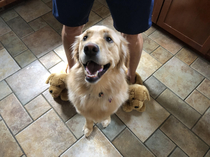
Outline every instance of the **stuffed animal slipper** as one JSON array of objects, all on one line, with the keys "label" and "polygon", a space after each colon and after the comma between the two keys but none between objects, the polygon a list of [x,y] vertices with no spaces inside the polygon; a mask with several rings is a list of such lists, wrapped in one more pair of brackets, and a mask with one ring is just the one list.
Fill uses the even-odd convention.
[{"label": "stuffed animal slipper", "polygon": [[66,101],[68,101],[68,93],[66,87],[66,82],[67,74],[65,73],[52,73],[48,78],[46,81],[46,84],[50,83],[49,91],[53,98],[56,98],[60,96],[61,100]]},{"label": "stuffed animal slipper", "polygon": [[132,112],[130,111],[135,110],[139,112],[144,112],[146,108],[145,103],[146,100],[150,100],[150,97],[148,89],[143,85],[143,82],[139,74],[137,72],[136,74],[135,82],[134,84],[130,84],[129,82],[129,99],[123,104],[122,109],[126,112]]}]

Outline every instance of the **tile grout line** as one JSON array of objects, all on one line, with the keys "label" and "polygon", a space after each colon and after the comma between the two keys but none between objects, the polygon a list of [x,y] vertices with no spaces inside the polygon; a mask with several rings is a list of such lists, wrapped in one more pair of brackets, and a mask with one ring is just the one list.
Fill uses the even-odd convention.
[{"label": "tile grout line", "polygon": [[[190,130],[192,129],[187,128],[182,122],[173,115],[171,114],[170,118],[172,116],[183,125],[185,126],[183,127],[186,127],[190,133],[191,133],[196,137],[199,139],[205,144],[209,147],[209,145],[198,136],[192,131]],[[176,144],[185,154],[187,153],[180,147]],[[161,131],[170,139],[162,130]],[[207,151],[206,154],[208,151],[207,149]],[[172,139],[171,141],[173,141]],[[175,142],[174,141],[174,143],[175,143]]]},{"label": "tile grout line", "polygon": [[71,119],[71,118],[77,114],[78,113],[75,114],[65,122],[57,112],[51,104],[45,97],[45,96],[42,94],[48,90],[46,90],[40,94],[44,97],[44,98],[49,104],[51,106],[51,110],[52,108],[57,115],[67,128],[70,132],[71,133],[72,133],[75,138],[76,140],[77,138],[69,128],[66,124],[67,121]]},{"label": "tile grout line", "polygon": [[[156,98],[155,102],[156,101],[157,102],[168,112],[178,119],[178,118],[169,111],[163,106],[161,104],[157,99],[159,98],[162,93],[163,95],[163,92],[167,90],[167,89],[175,95],[180,99],[181,99],[182,102],[186,103],[187,107],[188,106],[200,115],[201,118],[202,116],[202,114],[201,114],[196,110],[189,105],[183,100],[174,93],[171,89],[167,88]],[[190,130],[192,128],[188,128],[183,122],[182,123],[180,119],[179,121]],[[197,121],[196,120],[196,122],[197,122]]]},{"label": "tile grout line", "polygon": [[[126,126],[123,130],[125,130],[129,126],[125,125]],[[51,104],[49,103],[51,107],[51,109],[54,109]],[[122,132],[120,132],[116,137],[119,136]],[[56,114],[59,114],[55,110]],[[60,118],[60,116],[59,116],[60,119],[63,121],[62,118]],[[117,116],[119,119],[122,120]],[[135,135],[134,133],[128,128]],[[76,140],[76,143],[78,140]],[[104,20],[102,19],[101,21]],[[82,138],[84,135],[81,137]],[[151,76],[153,76],[153,74]],[[161,106],[163,106],[160,104]],[[170,117],[170,115],[168,117]],[[65,122],[63,122],[64,124]],[[43,96],[46,99],[46,98]],[[158,98],[159,96],[157,97]],[[43,116],[44,114],[42,115]],[[69,121],[71,118],[70,118]],[[49,102],[47,101],[47,102]],[[103,132],[101,131],[103,133]],[[79,139],[81,139],[79,138]],[[113,139],[113,140],[115,140]],[[141,140],[139,139],[141,141]],[[73,144],[72,145],[73,146]],[[70,146],[70,147],[72,147]],[[51,26],[50,26],[51,27]],[[154,33],[154,32],[153,33]],[[48,52],[49,53],[49,52]],[[174,55],[175,56],[175,55]],[[39,60],[39,59],[38,59]],[[5,81],[6,82],[6,81]],[[42,95],[42,94],[41,94]],[[49,110],[50,110],[50,109]],[[170,113],[170,112],[169,112]],[[75,115],[74,115],[75,116]],[[68,127],[67,128],[68,128]],[[100,128],[99,128],[100,129]],[[73,134],[74,135],[74,134]],[[77,139],[77,138],[76,138]],[[148,138],[149,139],[149,138]],[[169,139],[170,139],[170,138]],[[109,139],[108,139],[109,140]],[[177,146],[177,145],[176,145]],[[208,152],[208,151],[207,152]]]},{"label": "tile grout line", "polygon": [[[170,112],[164,107],[156,100],[156,102],[158,102],[161,106],[162,107],[168,112],[170,113],[170,114],[169,118],[171,115],[173,116],[182,124],[191,132],[193,132],[196,137],[197,137],[203,142],[208,145],[207,143],[196,134],[191,130],[194,128],[194,127],[199,121],[203,116],[207,111],[209,108],[210,110],[210,106],[208,107],[204,113],[204,114],[201,114],[196,110],[186,103],[186,104],[198,113],[199,113],[200,116],[193,126],[190,128],[189,128],[181,121],[174,115]],[[166,89],[156,98],[157,99]],[[172,92],[168,87],[167,89],[170,90],[173,94],[173,90]],[[159,127],[163,125],[163,123],[159,126]],[[185,102],[184,100],[183,102]]]},{"label": "tile grout line", "polygon": [[[105,133],[103,133],[103,132],[97,125],[96,126],[104,136],[108,141],[110,145],[118,151],[121,156],[122,154],[122,157],[123,157],[123,154],[117,149],[113,143],[114,140],[111,141],[108,137],[108,135],[107,137]],[[120,132],[120,133],[124,131],[126,128],[126,127]],[[119,133],[117,136],[120,135]],[[108,127],[108,126],[107,125],[107,127]]]},{"label": "tile grout line", "polygon": [[[174,115],[171,113],[157,101],[166,111],[170,113],[170,114],[169,118],[171,115],[173,116],[183,125],[192,133],[203,142],[208,146],[209,146],[207,143],[196,134],[191,130],[194,128],[194,127],[199,121],[203,116],[205,114],[205,112],[202,116],[199,112],[200,116],[193,126],[190,128],[189,128],[181,121]],[[159,127],[163,125],[162,123]],[[206,112],[208,110],[207,108]],[[210,109],[210,106],[209,107]]]},{"label": "tile grout line", "polygon": [[23,149],[19,143],[15,136],[12,132],[10,128],[8,126],[3,117],[2,116],[2,120],[6,126],[10,133],[10,134],[14,139],[21,150],[23,154],[21,155],[25,154],[24,150]]},{"label": "tile grout line", "polygon": [[149,152],[153,154],[154,156],[154,153],[145,145],[143,141],[141,141],[133,131],[122,121],[120,117],[117,116],[117,113],[116,115],[120,120],[126,127],[113,139],[113,141],[119,136],[120,136],[123,131],[127,128],[133,135],[138,141],[139,142],[146,148],[150,151]]}]

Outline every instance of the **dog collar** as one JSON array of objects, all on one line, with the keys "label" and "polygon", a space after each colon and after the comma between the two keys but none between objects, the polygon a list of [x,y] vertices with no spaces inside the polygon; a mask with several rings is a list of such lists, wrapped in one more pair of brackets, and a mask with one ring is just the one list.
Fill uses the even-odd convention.
[{"label": "dog collar", "polygon": [[[101,91],[99,94],[99,97],[103,97],[104,95],[103,91],[102,93]],[[112,99],[113,98],[109,98],[108,100],[110,104],[112,100]]]}]

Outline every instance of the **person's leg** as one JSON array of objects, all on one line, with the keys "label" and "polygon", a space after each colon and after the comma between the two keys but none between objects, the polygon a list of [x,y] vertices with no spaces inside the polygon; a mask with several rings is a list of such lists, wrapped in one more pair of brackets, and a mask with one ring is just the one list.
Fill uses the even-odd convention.
[{"label": "person's leg", "polygon": [[130,61],[128,69],[128,79],[129,77],[131,83],[135,83],[135,72],[139,63],[142,51],[143,45],[143,41],[142,37],[140,33],[141,33],[149,29],[152,24],[151,17],[153,8],[154,0],[140,0],[142,1],[136,0],[107,0],[114,22],[114,26],[117,31],[121,32],[124,37],[126,38],[129,43]]},{"label": "person's leg", "polygon": [[128,47],[129,47],[130,56],[130,60],[128,69],[128,73],[127,73],[129,81],[133,84],[134,83],[135,83],[136,70],[138,66],[141,56],[143,47],[143,39],[141,34],[133,35],[126,34],[122,34],[129,43]]},{"label": "person's leg", "polygon": [[63,44],[67,59],[68,63],[68,66],[69,70],[73,67],[74,63],[74,59],[72,57],[72,51],[71,47],[75,40],[75,36],[77,36],[81,34],[83,30],[84,25],[76,27],[70,27],[63,25],[62,34],[62,40]]},{"label": "person's leg", "polygon": [[74,60],[72,58],[71,46],[75,39],[75,36],[77,36],[81,34],[84,26],[84,24],[88,22],[88,18],[92,7],[95,0],[52,0],[53,8],[52,12],[54,16],[59,22],[63,24],[62,35],[62,39],[64,48],[69,66],[70,69],[74,64]]}]

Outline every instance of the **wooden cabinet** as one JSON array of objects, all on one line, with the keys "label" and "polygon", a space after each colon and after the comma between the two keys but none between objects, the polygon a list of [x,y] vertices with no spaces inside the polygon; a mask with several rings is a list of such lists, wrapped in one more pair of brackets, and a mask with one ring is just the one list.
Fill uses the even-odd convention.
[{"label": "wooden cabinet", "polygon": [[4,7],[9,4],[18,0],[0,0],[0,8],[3,7]]},{"label": "wooden cabinet", "polygon": [[178,38],[198,51],[203,55],[209,59],[210,59],[210,4],[210,0],[155,0],[152,21],[155,23],[159,26]]}]

